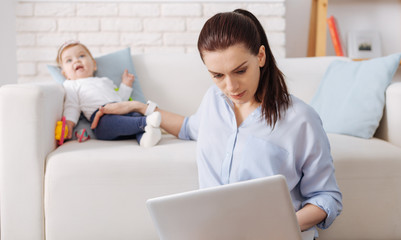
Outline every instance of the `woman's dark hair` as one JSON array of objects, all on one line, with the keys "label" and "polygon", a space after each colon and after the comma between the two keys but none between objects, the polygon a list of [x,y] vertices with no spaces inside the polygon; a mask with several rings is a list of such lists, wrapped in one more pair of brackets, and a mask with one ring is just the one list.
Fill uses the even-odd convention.
[{"label": "woman's dark hair", "polygon": [[256,101],[261,103],[262,113],[268,124],[274,128],[275,124],[282,116],[290,103],[290,96],[288,92],[283,73],[278,68],[274,57],[269,46],[266,34],[261,24],[253,14],[246,10],[238,9],[232,12],[219,13],[208,20],[203,27],[199,36],[198,43],[198,49],[202,59],[204,51],[211,51],[224,50],[236,44],[242,44],[250,50],[251,54],[258,55],[260,47],[264,45],[266,53],[266,61],[264,66],[260,68],[261,73],[258,87],[254,96]]}]

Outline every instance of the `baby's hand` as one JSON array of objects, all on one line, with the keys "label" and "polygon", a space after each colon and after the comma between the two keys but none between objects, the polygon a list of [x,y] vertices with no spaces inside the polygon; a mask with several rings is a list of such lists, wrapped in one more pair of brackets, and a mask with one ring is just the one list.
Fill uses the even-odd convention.
[{"label": "baby's hand", "polygon": [[129,74],[127,69],[126,68],[122,76],[122,83],[130,87],[132,87],[133,83],[135,79],[134,75],[130,73]]}]

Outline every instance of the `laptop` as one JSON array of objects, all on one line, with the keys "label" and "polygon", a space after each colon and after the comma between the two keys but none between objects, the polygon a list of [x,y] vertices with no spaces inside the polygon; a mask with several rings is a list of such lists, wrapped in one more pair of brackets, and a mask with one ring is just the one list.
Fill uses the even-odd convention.
[{"label": "laptop", "polygon": [[301,234],[285,178],[282,174],[273,176],[187,192],[149,199],[146,204],[159,236],[161,240],[246,240],[270,239],[310,240],[314,239],[314,231],[305,232]]}]

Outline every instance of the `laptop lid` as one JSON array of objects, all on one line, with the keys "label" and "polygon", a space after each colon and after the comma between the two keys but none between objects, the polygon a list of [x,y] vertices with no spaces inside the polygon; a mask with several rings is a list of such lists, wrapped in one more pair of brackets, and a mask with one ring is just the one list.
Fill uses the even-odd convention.
[{"label": "laptop lid", "polygon": [[301,234],[285,178],[280,175],[262,178],[225,185],[150,199],[147,202],[148,209],[159,234],[160,239],[165,240],[206,240],[214,240],[275,239],[282,239],[301,240]]}]

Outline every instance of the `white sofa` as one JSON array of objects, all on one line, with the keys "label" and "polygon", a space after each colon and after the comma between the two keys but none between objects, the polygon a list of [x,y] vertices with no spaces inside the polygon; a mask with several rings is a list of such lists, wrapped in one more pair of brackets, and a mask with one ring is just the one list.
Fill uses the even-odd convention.
[{"label": "white sofa", "polygon": [[[90,140],[81,144],[71,140],[57,149],[54,138],[55,122],[61,118],[64,93],[62,86],[54,83],[6,85],[0,88],[0,126],[1,234],[2,240],[61,240],[158,239],[145,205],[146,198],[190,190],[197,188],[197,170],[195,158],[196,142],[179,140],[170,135],[164,135],[159,145],[152,148],[140,148],[135,140],[113,141]],[[365,139],[329,133],[338,183],[343,194],[344,211],[329,229],[320,232],[320,239],[401,239],[401,83],[394,83],[388,88],[385,116],[375,138]],[[213,83],[197,54],[133,55],[134,64],[145,96],[159,104],[161,108],[185,115],[194,114],[205,91]],[[278,63],[285,75],[291,92],[307,102],[311,99],[328,65],[335,57],[278,59]]]}]

